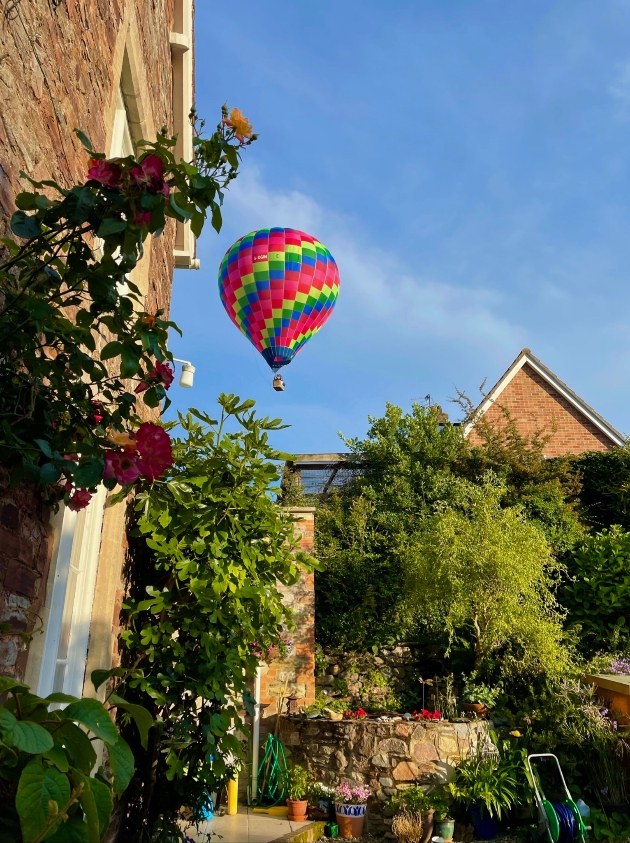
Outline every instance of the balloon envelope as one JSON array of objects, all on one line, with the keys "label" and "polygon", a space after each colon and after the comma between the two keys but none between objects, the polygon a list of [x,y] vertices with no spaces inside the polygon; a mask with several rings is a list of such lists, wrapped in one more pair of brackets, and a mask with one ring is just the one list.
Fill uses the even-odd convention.
[{"label": "balloon envelope", "polygon": [[238,240],[224,256],[219,273],[219,288],[222,303],[233,322],[258,350],[274,371],[289,363],[299,350],[326,322],[335,305],[339,290],[339,275],[337,265],[327,248],[313,237],[303,232],[288,228],[270,228],[253,232]]}]

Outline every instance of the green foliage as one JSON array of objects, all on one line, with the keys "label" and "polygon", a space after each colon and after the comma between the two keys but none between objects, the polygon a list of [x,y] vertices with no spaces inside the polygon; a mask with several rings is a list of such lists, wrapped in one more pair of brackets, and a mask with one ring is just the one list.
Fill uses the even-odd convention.
[{"label": "green foliage", "polygon": [[597,841],[616,841],[627,840],[630,836],[630,815],[614,811],[605,812],[596,808],[591,808],[590,820],[592,825],[593,833],[593,839]]},{"label": "green foliage", "polygon": [[450,807],[443,788],[431,788],[426,790],[419,786],[414,785],[403,790],[391,797],[389,804],[392,809],[397,812],[405,811],[415,814],[423,814],[434,809],[434,820],[445,820],[449,818]]},{"label": "green foliage", "polygon": [[286,456],[269,446],[268,433],[282,428],[281,421],[255,417],[253,402],[222,394],[219,421],[195,410],[179,418],[182,437],[173,439],[174,467],[163,479],[141,487],[135,499],[135,524],[130,541],[128,598],[122,609],[127,628],[122,637],[122,656],[125,663],[143,662],[143,676],[130,680],[125,698],[149,706],[162,725],[160,733],[154,733],[145,752],[137,741],[130,741],[139,770],[126,796],[125,839],[148,840],[158,824],[175,826],[182,803],[190,807],[195,822],[209,792],[218,789],[241,757],[241,744],[233,729],[240,726],[241,699],[251,715],[253,700],[247,688],[259,663],[257,653],[277,644],[290,620],[277,585],[296,583],[302,566],[310,570],[314,560],[299,551],[292,517],[271,500],[278,474],[275,462]]},{"label": "green foliage", "polygon": [[288,772],[288,799],[295,801],[300,801],[306,799],[313,781],[312,775],[300,765],[294,765]]},{"label": "green foliage", "polygon": [[439,424],[439,409],[414,405],[410,415],[388,403],[384,418],[370,418],[371,425],[365,440],[344,440],[352,453],[351,464],[356,463],[361,472],[353,483],[330,491],[320,502],[316,516],[316,557],[325,564],[325,570],[316,575],[317,638],[323,645],[360,650],[397,642],[413,632],[414,624],[401,611],[401,584],[404,574],[400,549],[412,536],[437,501],[449,499],[454,482],[448,466],[467,448],[460,428]]},{"label": "green foliage", "polygon": [[462,697],[464,702],[482,704],[491,709],[495,706],[500,693],[497,689],[490,688],[484,684],[477,685],[467,681]]},{"label": "green foliage", "polygon": [[315,675],[319,677],[324,675],[328,668],[328,664],[326,660],[324,652],[321,644],[317,643],[315,645]]},{"label": "green foliage", "polygon": [[[142,256],[145,237],[162,233],[168,217],[183,222],[190,219],[197,235],[209,211],[215,229],[220,229],[223,189],[237,175],[240,153],[233,130],[221,122],[210,139],[195,138],[195,157],[192,164],[174,159],[176,139],[160,134],[155,142],[139,141],[139,155],[107,162],[104,155],[94,152],[86,136],[78,133],[93,161],[85,183],[66,189],[54,182],[29,180],[33,191],[18,194],[11,226],[14,235],[27,242],[2,241],[8,255],[0,266],[0,464],[11,467],[13,484],[25,480],[41,483],[52,506],[62,498],[68,503],[75,489],[94,490],[103,477],[105,452],[113,446],[107,437],[108,429],[130,430],[141,421],[133,381],[149,387],[142,393],[145,405],[155,408],[166,399],[165,388],[156,373],[156,364],[173,358],[167,348],[167,331],[178,327],[158,314],[145,314],[142,293],[128,277]],[[104,484],[112,489],[117,481],[106,477]],[[90,498],[83,492],[82,505]]]},{"label": "green foliage", "polygon": [[474,805],[484,806],[490,817],[497,816],[500,820],[503,813],[516,804],[518,796],[518,768],[511,757],[484,756],[480,750],[469,757],[460,761],[456,768],[453,780],[448,787],[455,801],[467,809]]},{"label": "green foliage", "polygon": [[630,646],[630,628],[627,623],[630,616],[630,533],[617,525],[588,537],[567,563],[568,577],[561,588],[560,599],[568,612],[567,625],[579,632],[579,649],[589,657],[601,650],[612,652]]},{"label": "green foliage", "polygon": [[452,640],[461,629],[468,627],[472,633],[476,668],[489,665],[492,659],[500,659],[504,671],[543,670],[557,675],[568,664],[563,642],[560,610],[552,594],[553,574],[558,570],[542,532],[529,522],[519,507],[501,507],[505,487],[489,475],[481,487],[460,479],[461,502],[458,507],[440,507],[433,516],[426,519],[422,532],[400,549],[400,556],[406,560],[407,582],[407,598],[411,612],[421,599],[442,607],[442,621]]},{"label": "green foliage", "polygon": [[575,469],[581,480],[580,506],[582,517],[585,523],[597,530],[610,527],[617,524],[630,531],[630,445],[608,451],[597,451],[584,453],[576,460]]},{"label": "green foliage", "polygon": [[[39,843],[45,839],[57,843],[76,839],[93,843],[100,841],[108,827],[113,805],[113,793],[123,794],[133,772],[133,757],[127,744],[112,721],[109,710],[98,700],[89,698],[78,699],[62,693],[53,693],[44,699],[32,694],[27,686],[8,677],[0,677],[0,694],[8,695],[0,707],[0,793],[2,800],[0,839],[3,843]],[[91,741],[97,738],[103,741],[111,762],[114,757],[127,757],[127,769],[112,763],[113,783],[108,780],[101,769],[93,776],[96,755]],[[153,723],[149,711],[139,706],[128,707],[126,701],[111,692],[107,701],[118,709],[129,708],[131,716],[146,738]],[[67,704],[65,708],[58,708],[59,703]]]},{"label": "green foliage", "polygon": [[[500,478],[506,489],[503,504],[507,506],[518,504],[522,506],[527,517],[542,530],[554,553],[561,554],[571,550],[584,536],[584,529],[580,521],[576,501],[580,491],[579,472],[575,471],[574,457],[568,456],[550,459],[545,458],[545,450],[555,430],[538,430],[530,437],[523,436],[519,431],[517,423],[506,408],[501,408],[501,415],[497,421],[489,421],[485,416],[475,420],[475,433],[482,443],[464,451],[453,470],[474,482],[482,482],[488,471]],[[472,405],[464,398],[462,404],[471,418]]]}]

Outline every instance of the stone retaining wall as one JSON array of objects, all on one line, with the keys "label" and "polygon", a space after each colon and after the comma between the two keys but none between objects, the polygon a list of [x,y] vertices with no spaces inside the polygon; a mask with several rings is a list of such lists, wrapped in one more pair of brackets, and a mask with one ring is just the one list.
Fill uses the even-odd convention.
[{"label": "stone retaining wall", "polygon": [[318,719],[281,718],[280,736],[291,762],[300,764],[313,773],[316,779],[332,785],[348,780],[369,786],[373,793],[368,806],[370,830],[376,833],[386,832],[391,821],[382,813],[389,798],[401,790],[414,784],[446,783],[450,778],[457,761],[475,749],[479,741],[487,741],[489,724],[483,720],[459,723],[441,722],[420,722],[361,720],[334,721]]},{"label": "stone retaining wall", "polygon": [[[422,686],[419,681],[421,664],[427,653],[417,644],[400,644],[392,647],[383,647],[375,654],[368,652],[360,654],[327,650],[318,659],[318,674],[316,681],[319,696],[348,699],[348,707],[382,708],[391,711],[411,711],[422,706]],[[425,689],[425,707],[432,708],[441,705],[437,693],[443,689],[435,684],[426,684]]]}]

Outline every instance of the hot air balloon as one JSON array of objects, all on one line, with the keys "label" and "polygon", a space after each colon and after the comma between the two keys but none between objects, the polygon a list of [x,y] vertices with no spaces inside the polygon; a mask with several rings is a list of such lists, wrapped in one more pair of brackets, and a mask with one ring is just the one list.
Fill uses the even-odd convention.
[{"label": "hot air balloon", "polygon": [[308,340],[317,333],[332,313],[339,293],[339,275],[336,263],[327,248],[312,236],[292,228],[267,228],[245,235],[227,251],[220,266],[219,285],[221,300],[230,318],[261,354],[274,372],[274,388],[281,391],[285,386],[277,370],[289,363]]}]

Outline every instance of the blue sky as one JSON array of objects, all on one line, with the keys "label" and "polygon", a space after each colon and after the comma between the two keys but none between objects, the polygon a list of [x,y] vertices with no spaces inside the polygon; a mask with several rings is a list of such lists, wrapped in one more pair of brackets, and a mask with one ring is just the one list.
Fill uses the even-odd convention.
[{"label": "blue sky", "polygon": [[[296,452],[339,450],[337,431],[362,436],[369,414],[381,415],[387,400],[405,407],[429,394],[456,418],[459,409],[447,403],[458,387],[476,399],[483,379],[493,384],[525,346],[617,428],[630,434],[626,399],[630,385],[630,0],[445,0],[276,0],[272,5],[243,0],[238,5],[198,0],[196,24],[197,108],[212,126],[223,102],[242,108],[261,137],[245,153],[240,175],[227,196],[221,235],[207,227],[198,243],[201,271],[176,271],[172,314],[185,333],[171,345],[177,356],[192,360],[198,369],[193,390],[172,389],[175,407],[210,409],[221,390],[256,399],[260,412],[281,417],[292,426],[274,440],[281,448]],[[217,293],[217,268],[226,249],[248,230],[277,225],[303,229],[326,244],[338,262],[342,286],[335,313],[284,372],[286,392],[272,391],[270,370],[225,314]]]}]

